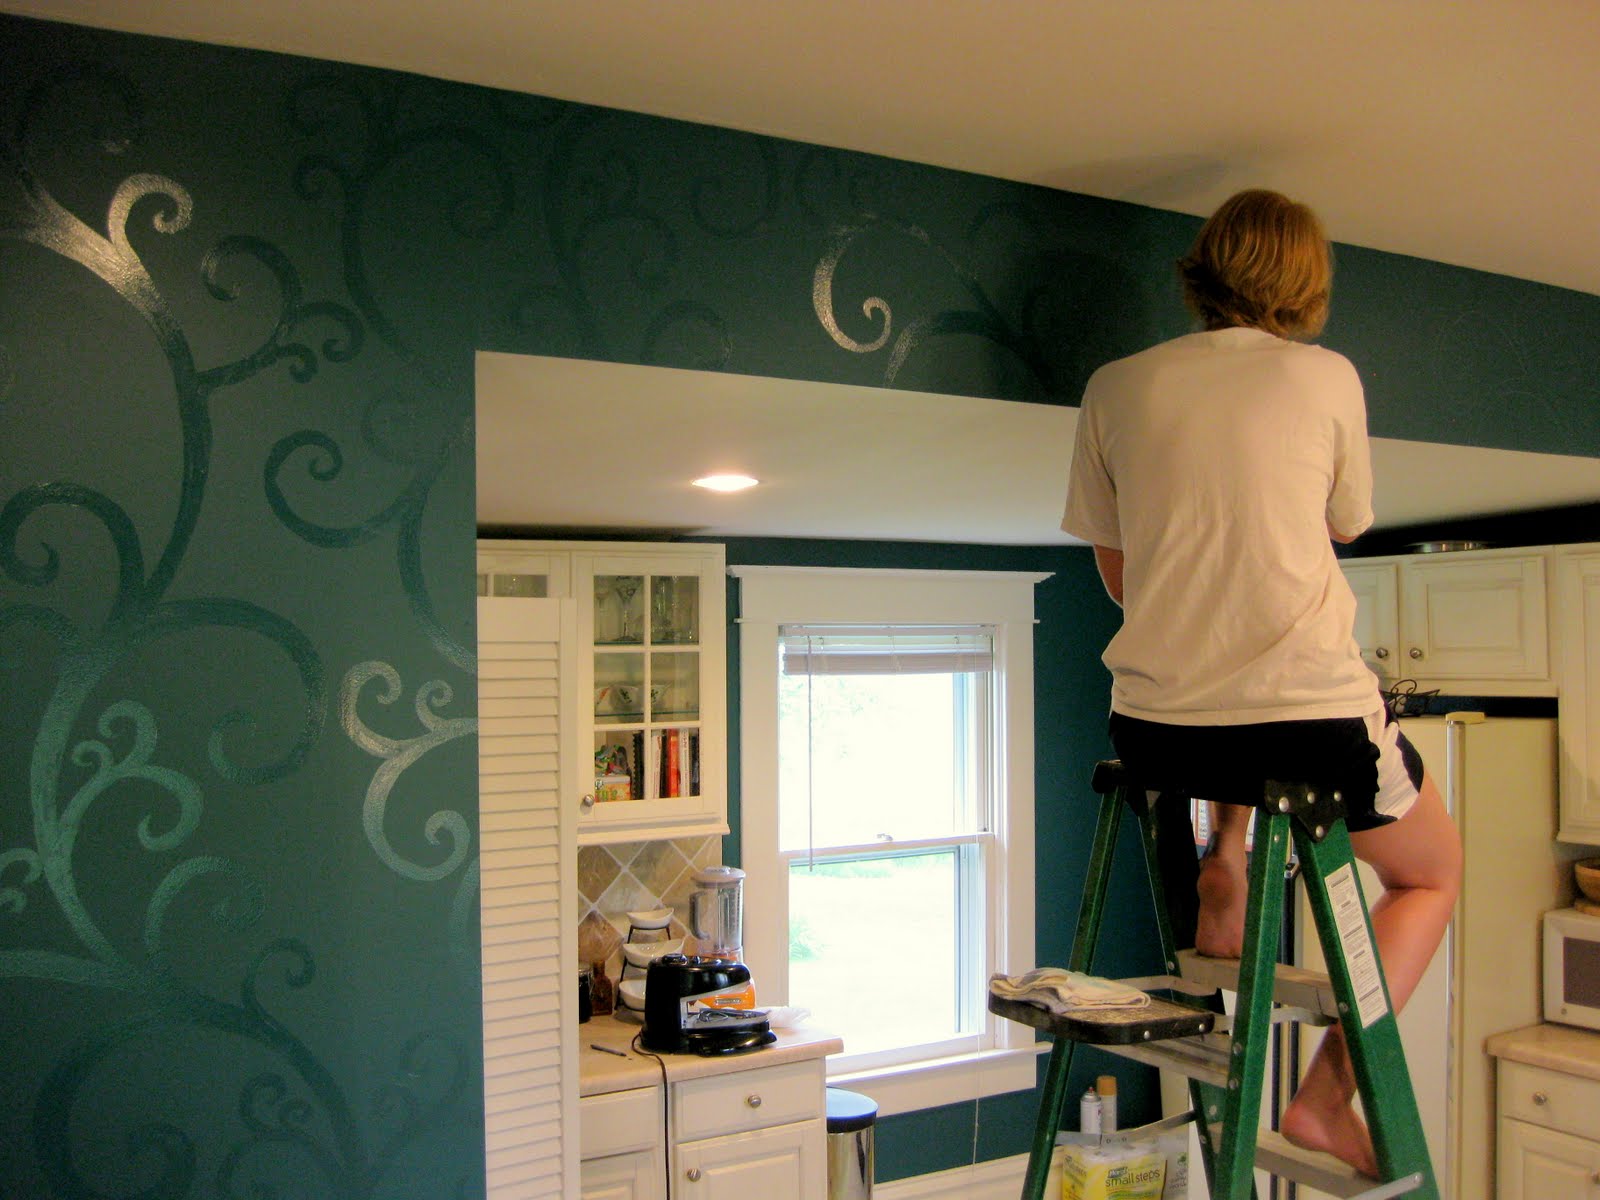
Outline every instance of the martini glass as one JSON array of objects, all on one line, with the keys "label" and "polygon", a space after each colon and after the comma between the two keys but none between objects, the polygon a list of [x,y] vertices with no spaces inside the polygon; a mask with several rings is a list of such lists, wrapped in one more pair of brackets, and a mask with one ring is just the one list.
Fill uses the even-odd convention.
[{"label": "martini glass", "polygon": [[614,578],[613,591],[618,600],[620,611],[620,642],[630,643],[639,641],[638,616],[631,603],[640,589],[640,580],[636,577],[621,576]]}]

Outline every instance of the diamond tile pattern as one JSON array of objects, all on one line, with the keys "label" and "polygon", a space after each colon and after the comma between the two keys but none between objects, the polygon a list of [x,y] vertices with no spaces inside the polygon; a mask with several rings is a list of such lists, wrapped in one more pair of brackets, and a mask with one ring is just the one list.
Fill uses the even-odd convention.
[{"label": "diamond tile pattern", "polygon": [[668,933],[672,939],[687,935],[688,903],[693,887],[693,871],[722,862],[722,838],[713,836],[578,848],[577,879],[581,917],[579,928],[579,953],[582,963],[605,962],[605,972],[613,981],[621,976],[621,947],[629,930],[627,912],[669,907],[675,911]]}]

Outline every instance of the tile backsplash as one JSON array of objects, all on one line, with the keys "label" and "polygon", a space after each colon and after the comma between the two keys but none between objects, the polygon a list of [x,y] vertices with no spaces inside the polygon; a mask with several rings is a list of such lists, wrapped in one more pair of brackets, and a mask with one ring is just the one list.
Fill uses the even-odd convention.
[{"label": "tile backsplash", "polygon": [[614,981],[620,976],[622,946],[629,930],[628,912],[670,907],[675,911],[668,933],[674,939],[685,936],[689,894],[693,891],[693,871],[722,862],[722,837],[715,836],[579,847],[577,865],[578,906],[581,916],[578,933],[579,959],[583,963],[606,962],[606,974]]}]

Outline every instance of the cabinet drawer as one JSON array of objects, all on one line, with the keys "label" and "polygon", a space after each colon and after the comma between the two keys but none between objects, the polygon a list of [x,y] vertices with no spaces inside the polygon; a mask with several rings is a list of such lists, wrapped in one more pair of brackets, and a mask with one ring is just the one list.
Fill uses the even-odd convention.
[{"label": "cabinet drawer", "polygon": [[679,1142],[733,1133],[821,1116],[823,1105],[823,1064],[818,1061],[736,1072],[673,1084],[672,1097],[675,1139]]},{"label": "cabinet drawer", "polygon": [[1587,1138],[1600,1139],[1600,1082],[1525,1064],[1500,1060],[1498,1090],[1500,1115]]},{"label": "cabinet drawer", "polygon": [[584,1097],[580,1102],[580,1119],[579,1134],[580,1158],[587,1159],[655,1148],[662,1138],[662,1108],[660,1087],[648,1087]]}]

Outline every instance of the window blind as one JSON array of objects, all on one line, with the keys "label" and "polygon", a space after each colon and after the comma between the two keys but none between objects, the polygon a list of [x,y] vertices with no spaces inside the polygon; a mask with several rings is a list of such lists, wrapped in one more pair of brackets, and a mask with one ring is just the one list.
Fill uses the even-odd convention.
[{"label": "window blind", "polygon": [[994,669],[993,626],[885,626],[781,625],[779,639],[783,673],[789,675],[861,675],[990,673]]}]

